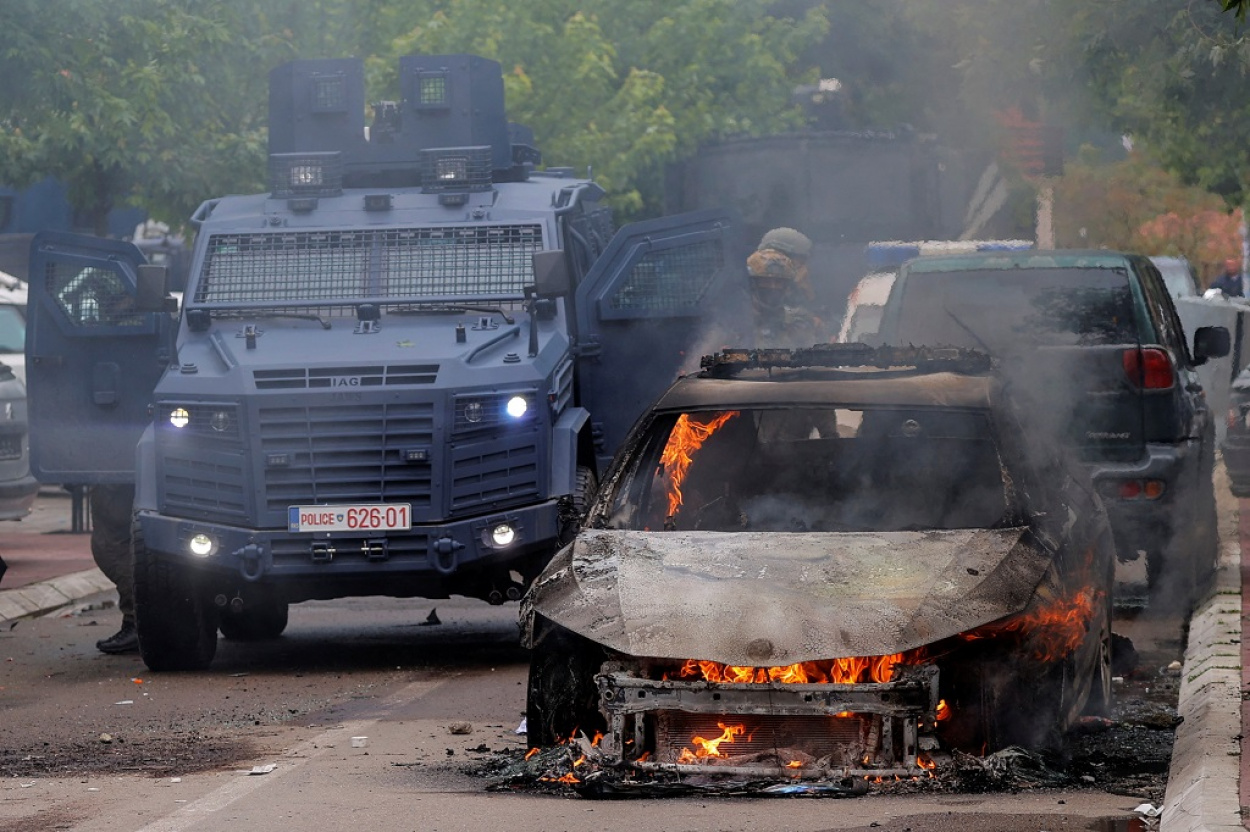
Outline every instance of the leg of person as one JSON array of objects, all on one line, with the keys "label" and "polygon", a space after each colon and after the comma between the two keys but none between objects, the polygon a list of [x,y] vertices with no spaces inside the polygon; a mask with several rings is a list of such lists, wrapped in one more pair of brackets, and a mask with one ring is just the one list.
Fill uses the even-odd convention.
[{"label": "leg of person", "polygon": [[133,565],[131,546],[131,530],[134,496],[134,485],[108,485],[95,485],[91,490],[90,500],[92,523],[91,547],[94,560],[103,573],[116,585],[119,597],[118,606],[122,616],[121,629],[113,635],[96,643],[97,648],[106,653],[124,653],[138,651],[138,640],[135,628],[134,614]]}]

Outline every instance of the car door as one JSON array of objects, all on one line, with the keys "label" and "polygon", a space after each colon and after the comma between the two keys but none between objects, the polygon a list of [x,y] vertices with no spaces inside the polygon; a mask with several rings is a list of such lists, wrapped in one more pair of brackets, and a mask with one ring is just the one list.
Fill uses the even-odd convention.
[{"label": "car door", "polygon": [[636,223],[621,228],[575,290],[576,347],[580,400],[590,413],[601,472],[642,412],[683,372],[698,370],[700,355],[730,344],[746,344],[750,332],[744,256],[731,213],[709,210]]},{"label": "car door", "polygon": [[170,359],[167,343],[172,325],[169,314],[135,310],[136,272],[146,259],[132,243],[57,232],[40,232],[32,241],[26,350],[32,473],[43,482],[84,484],[133,482],[136,444],[150,417],[151,392]]}]

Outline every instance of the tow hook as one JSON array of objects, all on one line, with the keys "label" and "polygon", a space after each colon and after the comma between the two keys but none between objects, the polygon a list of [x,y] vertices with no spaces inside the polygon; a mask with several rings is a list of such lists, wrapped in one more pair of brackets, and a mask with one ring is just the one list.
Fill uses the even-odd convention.
[{"label": "tow hook", "polygon": [[235,551],[234,555],[239,558],[239,570],[241,576],[245,581],[254,582],[260,579],[272,566],[272,559],[264,549],[256,544],[249,544]]},{"label": "tow hook", "polygon": [[444,536],[433,542],[430,549],[431,557],[431,563],[436,570],[445,575],[449,575],[456,570],[458,563],[458,551],[465,548],[464,544],[449,536]]}]

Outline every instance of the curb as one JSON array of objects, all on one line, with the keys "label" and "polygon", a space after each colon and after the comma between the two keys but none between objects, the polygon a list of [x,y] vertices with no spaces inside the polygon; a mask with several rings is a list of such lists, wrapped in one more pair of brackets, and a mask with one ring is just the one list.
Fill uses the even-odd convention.
[{"label": "curb", "polygon": [[1183,719],[1176,732],[1159,832],[1198,832],[1202,830],[1244,832],[1239,801],[1241,712],[1241,556],[1239,543],[1224,542],[1214,589],[1195,610],[1191,619],[1177,710]]},{"label": "curb", "polygon": [[0,627],[22,618],[40,615],[78,602],[93,594],[115,589],[114,584],[97,568],[55,578],[16,589],[0,591]]}]

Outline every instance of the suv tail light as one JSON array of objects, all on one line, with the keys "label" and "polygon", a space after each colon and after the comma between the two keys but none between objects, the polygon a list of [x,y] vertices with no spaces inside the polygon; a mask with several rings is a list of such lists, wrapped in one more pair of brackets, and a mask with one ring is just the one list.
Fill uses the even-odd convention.
[{"label": "suv tail light", "polygon": [[1147,390],[1164,390],[1172,388],[1175,382],[1175,374],[1171,359],[1165,350],[1155,347],[1127,349],[1122,354],[1123,367],[1128,380],[1137,387]]}]

